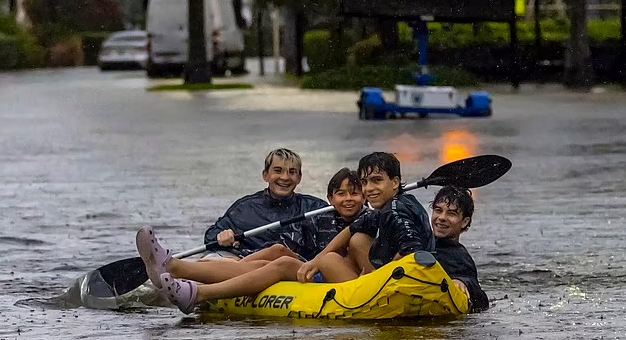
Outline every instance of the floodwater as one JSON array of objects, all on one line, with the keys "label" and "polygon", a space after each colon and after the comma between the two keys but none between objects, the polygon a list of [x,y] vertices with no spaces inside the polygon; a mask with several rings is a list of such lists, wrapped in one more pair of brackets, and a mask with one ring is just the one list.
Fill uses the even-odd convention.
[{"label": "floodwater", "polygon": [[[0,74],[0,247],[3,251],[0,275],[0,339],[187,339],[192,338],[249,339],[626,339],[625,256],[626,168],[626,95],[612,91],[587,94],[567,93],[553,86],[524,88],[520,94],[512,94],[503,87],[494,87],[494,117],[487,119],[462,119],[453,117],[377,122],[358,122],[355,111],[356,93],[308,92],[287,88],[262,86],[253,92],[233,91],[212,94],[146,93],[147,81],[138,73],[98,73],[94,68]],[[260,175],[265,153],[276,147],[290,147],[302,155],[304,176],[299,191],[323,197],[327,180],[342,166],[356,167],[359,158],[370,151],[392,151],[402,160],[405,181],[419,180],[444,162],[480,154],[498,154],[513,160],[513,169],[497,182],[475,191],[476,211],[471,230],[461,238],[476,260],[482,284],[492,301],[490,311],[452,319],[357,322],[352,321],[231,318],[214,314],[186,316],[170,307],[148,307],[123,311],[95,310],[48,302],[88,271],[115,260],[136,256],[134,234],[141,224],[155,225],[163,244],[177,252],[201,245],[204,230],[238,197],[264,188]],[[414,190],[416,197],[426,205],[438,188]]]}]

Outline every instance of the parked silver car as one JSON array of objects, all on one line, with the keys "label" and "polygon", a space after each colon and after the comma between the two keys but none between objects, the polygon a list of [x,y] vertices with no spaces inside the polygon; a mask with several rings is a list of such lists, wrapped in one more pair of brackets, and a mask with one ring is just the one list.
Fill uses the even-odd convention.
[{"label": "parked silver car", "polygon": [[130,69],[135,68],[145,69],[148,58],[148,36],[146,31],[136,30],[130,30],[128,31],[122,31],[114,33],[102,44],[98,57],[98,66],[103,71],[113,69]]}]

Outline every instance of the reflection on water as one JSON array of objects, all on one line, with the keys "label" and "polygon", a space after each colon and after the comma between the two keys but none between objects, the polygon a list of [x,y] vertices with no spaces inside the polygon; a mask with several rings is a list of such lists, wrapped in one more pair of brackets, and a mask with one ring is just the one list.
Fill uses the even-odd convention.
[{"label": "reflection on water", "polygon": [[[391,152],[396,156],[403,166],[409,166],[424,159],[427,151],[432,147],[434,138],[426,136],[419,138],[417,134],[410,134],[405,132],[397,135],[392,134],[390,135],[381,134],[374,142],[372,148],[375,150],[382,150]],[[470,157],[480,154],[478,137],[473,133],[465,129],[458,129],[451,131],[443,131],[440,138],[439,160],[440,164],[444,164]]]},{"label": "reflection on water", "polygon": [[[466,158],[479,155],[478,146],[478,137],[474,134],[467,130],[456,130],[454,131],[444,132],[442,136],[442,144],[439,156],[441,164],[445,164]],[[476,189],[471,190],[473,198],[476,199]]]},{"label": "reflection on water", "polygon": [[[226,317],[221,314],[213,312],[200,313],[199,319],[185,317],[182,322],[192,327],[198,324],[206,324],[214,329],[226,326],[235,327],[239,330],[237,334],[245,334],[246,338],[266,338],[267,334],[259,337],[258,330],[270,329],[278,334],[288,334],[288,338],[303,339],[364,339],[387,340],[412,339],[444,339],[464,334],[450,327],[462,323],[467,316],[445,317],[426,319],[366,320],[292,319],[252,316],[232,316]],[[222,329],[219,335],[228,336],[229,332]]]},{"label": "reflection on water", "polygon": [[442,164],[444,164],[478,155],[479,154],[478,147],[478,137],[472,133],[466,130],[455,130],[457,131],[444,132],[442,136],[442,144],[440,152],[440,160]]},{"label": "reflection on water", "polygon": [[420,152],[420,146],[428,141],[424,139],[420,140],[414,136],[407,133],[401,133],[403,134],[388,136],[382,135],[384,139],[376,140],[373,146],[373,150],[383,150],[388,152],[392,152],[401,163],[402,164],[418,163],[421,157]]}]

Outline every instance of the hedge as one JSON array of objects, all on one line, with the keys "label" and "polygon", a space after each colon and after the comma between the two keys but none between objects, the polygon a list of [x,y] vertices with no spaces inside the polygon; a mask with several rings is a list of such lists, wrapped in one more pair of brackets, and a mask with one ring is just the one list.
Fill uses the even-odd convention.
[{"label": "hedge", "polygon": [[[309,73],[303,76],[301,88],[318,89],[330,89],[357,90],[363,87],[378,87],[389,90],[394,88],[395,84],[407,84],[414,85],[413,73],[418,70],[417,64],[407,64],[400,66],[381,65],[377,66],[372,65],[360,67],[342,67],[318,73]],[[472,74],[461,69],[445,66],[433,66],[430,71],[435,77],[435,86],[454,86],[461,87],[476,86],[478,82],[477,78]]]},{"label": "hedge", "polygon": [[9,16],[0,16],[0,69],[27,68],[31,68],[40,67],[44,65],[45,52],[43,48],[37,44],[37,40],[22,27],[16,24],[13,17]]},{"label": "hedge", "polygon": [[356,41],[349,32],[345,32],[341,35],[338,31],[320,30],[310,31],[305,34],[303,43],[304,53],[307,57],[308,64],[311,72],[318,72],[342,66],[346,63],[346,54],[351,45]]},{"label": "hedge", "polygon": [[[309,31],[304,35],[305,51],[312,72],[320,72],[345,64],[352,66],[377,65],[389,63],[404,64],[416,60],[417,56],[415,43],[413,39],[412,29],[405,23],[399,23],[399,51],[385,51],[378,37],[373,35],[366,39],[354,43],[349,47],[345,48],[345,55],[332,54],[331,31],[323,30]],[[501,47],[508,47],[510,42],[510,34],[508,24],[504,23],[480,23],[475,27],[470,24],[461,24],[429,23],[429,48],[434,51],[449,49],[460,49],[472,47],[486,49]],[[565,46],[569,38],[569,22],[565,20],[553,19],[541,20],[542,40],[543,45],[558,46]],[[603,21],[590,21],[588,25],[589,35],[591,44],[604,44],[618,41],[620,37],[620,23],[618,19]],[[521,50],[532,50],[535,35],[534,22],[517,22],[518,37]]]},{"label": "hedge", "polygon": [[[509,25],[505,23],[478,23],[476,33],[472,24],[459,24],[429,23],[429,45],[451,48],[481,45],[500,46],[509,44],[510,38]],[[620,23],[618,19],[601,21],[589,21],[588,30],[590,42],[595,44],[620,39]],[[565,20],[551,19],[541,20],[542,41],[566,43],[570,36],[569,22]],[[521,44],[527,44],[534,43],[535,31],[533,22],[519,21],[517,25],[518,39]],[[406,23],[400,23],[399,36],[400,40],[412,40],[411,30]]]},{"label": "hedge", "polygon": [[358,42],[349,49],[347,59],[348,65],[353,66],[376,65],[382,63],[382,57],[385,53],[382,43],[378,35],[373,35],[367,39]]},{"label": "hedge", "polygon": [[19,39],[15,36],[11,36],[1,33],[0,34],[0,70],[4,70],[11,69],[15,68],[18,63],[19,57]]}]

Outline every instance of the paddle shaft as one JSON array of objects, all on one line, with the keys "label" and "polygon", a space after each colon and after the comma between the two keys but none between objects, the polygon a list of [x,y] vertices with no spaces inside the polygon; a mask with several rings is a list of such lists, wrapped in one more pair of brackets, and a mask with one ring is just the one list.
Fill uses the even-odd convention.
[{"label": "paddle shaft", "polygon": [[[254,236],[269,230],[294,223],[302,221],[310,217],[335,210],[334,206],[328,206],[323,208],[322,208],[305,213],[295,217],[280,221],[278,221],[250,230],[240,234],[235,235],[235,240],[240,241],[248,237]],[[217,241],[212,241],[201,246],[173,255],[173,257],[180,259],[188,257],[206,251],[219,245]],[[420,181],[407,184],[403,187],[403,190],[411,190],[422,187],[425,187],[429,185],[436,185],[437,183],[445,180],[445,178],[428,178]]]},{"label": "paddle shaft", "polygon": [[423,179],[420,181],[406,184],[402,189],[404,191],[412,190],[423,187],[426,187],[430,185],[442,185],[437,183],[439,183],[446,180],[445,178],[441,178],[437,177],[439,178],[429,178]]},{"label": "paddle shaft", "polygon": [[[334,210],[334,206],[329,206],[311,211],[285,220],[273,222],[263,226],[244,232],[244,233],[235,235],[235,240],[240,241],[248,237],[254,236],[269,230],[294,223],[299,222],[311,217]],[[188,257],[208,250],[219,245],[217,241],[212,241],[196,248],[191,249],[184,252],[173,255],[173,257],[181,259],[182,258]]]},{"label": "paddle shaft", "polygon": [[[407,184],[401,189],[405,191],[411,190],[432,185],[443,186],[451,184],[459,184],[461,181],[467,188],[482,186],[496,180],[509,170],[511,166],[511,162],[507,159],[503,157],[494,155],[483,155],[456,161],[442,166],[435,170],[428,178],[424,178],[420,181]],[[275,222],[235,235],[235,240],[240,241],[244,239],[275,228],[288,225],[322,213],[333,211],[334,207],[328,206],[291,218],[281,221]],[[173,257],[181,259],[187,257],[206,251],[219,245],[216,240],[193,249],[173,255]],[[472,173],[475,167],[492,173],[480,174],[480,171]],[[484,181],[479,181],[480,177],[483,177]]]}]

